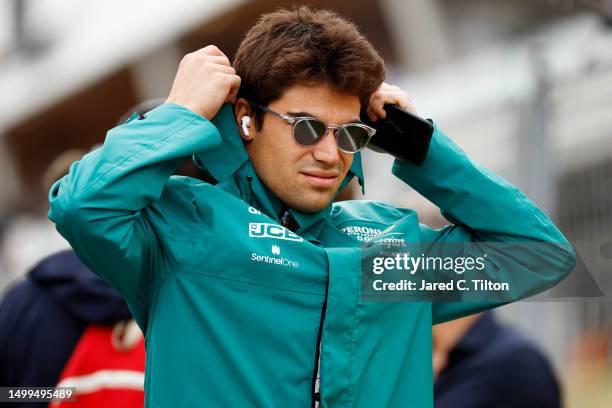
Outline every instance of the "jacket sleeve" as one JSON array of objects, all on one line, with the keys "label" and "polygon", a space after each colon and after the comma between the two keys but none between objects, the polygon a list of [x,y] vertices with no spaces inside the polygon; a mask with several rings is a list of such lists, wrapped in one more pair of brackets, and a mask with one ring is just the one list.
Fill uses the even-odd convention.
[{"label": "jacket sleeve", "polygon": [[[434,124],[434,132],[426,161],[422,166],[395,161],[392,172],[441,209],[442,213],[452,224],[437,230],[422,226],[422,238],[436,245],[436,252],[446,244],[451,242],[498,243],[513,245],[517,248],[524,244],[523,249],[534,242],[527,257],[522,254],[499,253],[500,274],[506,273],[509,280],[533,286],[537,293],[554,286],[568,275],[575,266],[576,256],[572,246],[544,212],[531,201],[515,186],[489,170],[471,161],[461,149]],[[482,311],[509,302],[486,299],[486,301],[433,302],[433,323],[439,323]],[[534,294],[527,288],[523,288],[524,295]],[[537,246],[541,243],[552,243],[552,246]]]},{"label": "jacket sleeve", "polygon": [[157,284],[172,267],[172,259],[162,245],[161,234],[172,232],[172,221],[165,207],[159,203],[162,195],[172,195],[174,206],[189,205],[192,200],[185,194],[173,193],[169,179],[183,159],[198,151],[215,148],[220,145],[221,139],[216,127],[208,120],[179,105],[164,104],[137,120],[135,115],[124,124],[110,130],[102,147],[91,152],[72,165],[68,174],[53,185],[49,193],[50,209],[48,216],[56,225],[57,230],[67,239],[83,262],[112,286],[127,300],[131,308],[147,293],[147,289]]}]

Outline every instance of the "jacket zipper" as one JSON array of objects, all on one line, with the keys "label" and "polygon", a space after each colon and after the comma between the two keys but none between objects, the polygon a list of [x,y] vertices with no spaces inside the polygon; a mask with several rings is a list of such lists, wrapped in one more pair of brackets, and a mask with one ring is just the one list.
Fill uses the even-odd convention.
[{"label": "jacket zipper", "polygon": [[252,175],[251,177],[250,175],[246,177],[249,189],[249,199],[248,204],[252,206],[253,206],[253,198],[252,179]]},{"label": "jacket zipper", "polygon": [[[316,390],[317,378],[319,376],[320,356],[320,351],[323,328],[327,306],[329,282],[327,282],[324,300],[322,307],[316,343],[316,348],[312,378],[311,385],[311,393],[312,399],[311,408],[320,408],[320,389]],[[283,227],[295,232],[296,226],[288,207],[283,206],[279,215],[280,220]],[[250,189],[251,187],[251,177],[248,178]],[[251,196],[252,194],[252,188],[251,190]]]},{"label": "jacket zipper", "polygon": [[[314,365],[313,375],[312,379],[311,388],[312,401],[311,408],[318,408],[320,405],[320,387],[317,392],[316,387],[317,376],[321,377],[319,376],[320,363],[320,352],[322,336],[323,326],[325,318],[327,303],[329,282],[326,287],[325,296],[322,308],[318,332]],[[319,388],[320,386],[320,380],[319,382]]]},{"label": "jacket zipper", "polygon": [[[316,349],[314,363],[311,385],[311,393],[312,399],[311,408],[318,408],[320,405],[320,389],[317,391],[317,377],[320,377],[319,373],[320,365],[320,351],[323,327],[326,311],[328,295],[328,289],[329,281],[326,286],[324,302],[322,307],[318,331],[316,345],[315,344]],[[282,226],[295,232],[296,226],[294,221],[287,207],[283,207],[279,215]],[[319,387],[320,385],[320,379],[319,381]]]}]

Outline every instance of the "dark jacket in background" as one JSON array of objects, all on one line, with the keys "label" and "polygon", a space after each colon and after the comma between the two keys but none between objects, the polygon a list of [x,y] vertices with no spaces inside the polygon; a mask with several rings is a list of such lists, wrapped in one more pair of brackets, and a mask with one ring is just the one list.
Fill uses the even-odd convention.
[{"label": "dark jacket in background", "polygon": [[556,376],[544,355],[530,342],[513,329],[501,324],[494,317],[490,312],[484,314],[470,329],[449,355],[448,364],[440,374],[434,388],[435,408],[531,408],[556,408],[561,406],[559,385]]},{"label": "dark jacket in background", "polygon": [[[101,279],[84,266],[71,249],[45,258],[28,273],[24,280],[18,282],[7,289],[0,303],[0,386],[55,386],[64,367],[86,327],[92,324],[110,325],[122,320],[132,318],[124,300]],[[46,406],[46,402],[39,405]]]}]

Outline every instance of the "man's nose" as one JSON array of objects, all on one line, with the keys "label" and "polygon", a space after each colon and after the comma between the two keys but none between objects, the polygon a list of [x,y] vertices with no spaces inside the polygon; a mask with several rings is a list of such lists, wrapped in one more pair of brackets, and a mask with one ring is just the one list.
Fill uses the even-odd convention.
[{"label": "man's nose", "polygon": [[314,146],[313,153],[314,158],[318,161],[325,162],[330,164],[334,164],[338,162],[340,158],[337,144],[336,139],[334,133],[334,129],[327,129],[326,133],[321,141]]}]

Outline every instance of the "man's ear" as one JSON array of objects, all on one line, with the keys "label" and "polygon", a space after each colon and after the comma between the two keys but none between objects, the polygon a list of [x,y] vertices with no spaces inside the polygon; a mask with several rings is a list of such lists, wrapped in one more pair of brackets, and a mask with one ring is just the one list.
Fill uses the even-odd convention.
[{"label": "man's ear", "polygon": [[239,98],[234,105],[234,114],[235,120],[239,130],[241,138],[245,141],[252,141],[254,133],[254,129],[253,120],[251,116],[249,103],[243,98]]}]

